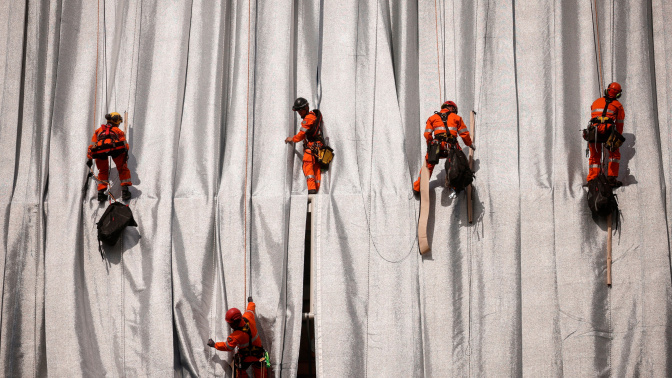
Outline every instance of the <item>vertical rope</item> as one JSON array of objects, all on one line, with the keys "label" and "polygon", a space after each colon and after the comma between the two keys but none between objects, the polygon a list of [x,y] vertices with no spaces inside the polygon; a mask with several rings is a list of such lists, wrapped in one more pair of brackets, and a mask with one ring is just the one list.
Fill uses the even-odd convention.
[{"label": "vertical rope", "polygon": [[601,52],[601,48],[599,30],[599,22],[597,6],[597,0],[593,0],[594,7],[594,11],[595,27],[597,51],[598,67],[599,82],[600,88],[599,92],[601,93],[602,89],[604,89],[603,72],[602,65]]},{"label": "vertical rope", "polygon": [[96,121],[97,95],[98,71],[99,49],[99,33],[100,27],[99,29],[100,19],[100,0],[98,0],[97,15],[97,31],[96,36],[97,34],[96,47],[96,61],[95,78],[94,99],[93,114],[94,132],[96,129]]},{"label": "vertical rope", "polygon": [[251,17],[251,0],[248,0],[248,33],[247,56],[247,86],[246,109],[246,134],[245,143],[245,172],[244,195],[244,251],[245,255],[244,262],[245,269],[244,276],[244,300],[246,300],[247,294],[247,272],[248,268],[247,259],[247,195],[248,169],[248,148],[249,140],[248,142],[249,128],[249,102],[250,84],[249,86],[250,78],[250,61]]},{"label": "vertical rope", "polygon": [[441,88],[441,79],[440,68],[439,47],[439,43],[438,20],[438,15],[437,0],[435,0],[435,21],[436,27],[435,32],[436,36],[437,58],[437,72],[438,76],[439,96],[439,103],[443,103],[443,98]]}]

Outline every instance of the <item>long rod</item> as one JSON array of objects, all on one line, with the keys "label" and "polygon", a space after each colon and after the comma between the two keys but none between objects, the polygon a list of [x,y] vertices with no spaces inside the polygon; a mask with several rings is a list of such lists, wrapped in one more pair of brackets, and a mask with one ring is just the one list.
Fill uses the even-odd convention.
[{"label": "long rod", "polygon": [[[473,211],[472,192],[473,187],[471,183],[467,188],[467,202],[468,222],[473,224]],[[475,141],[475,111],[472,110],[470,114],[470,134],[473,144]],[[469,168],[473,171],[473,159],[474,153],[473,149],[470,149],[469,154]]]},{"label": "long rod", "polygon": [[607,254],[606,258],[607,268],[607,285],[610,286],[612,285],[612,276],[611,272],[612,268],[612,214],[607,215],[607,233],[608,231],[607,240]]}]

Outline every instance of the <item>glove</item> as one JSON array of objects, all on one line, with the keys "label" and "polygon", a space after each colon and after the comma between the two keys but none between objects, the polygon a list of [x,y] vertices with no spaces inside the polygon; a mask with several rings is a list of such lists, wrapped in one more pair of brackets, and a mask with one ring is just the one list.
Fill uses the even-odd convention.
[{"label": "glove", "polygon": [[473,142],[469,147],[470,148],[474,151],[476,150],[475,145]]},{"label": "glove", "polygon": [[215,342],[211,339],[209,339],[207,343],[207,345],[213,348],[215,347]]},{"label": "glove", "polygon": [[288,143],[292,143],[293,141],[293,137],[287,137],[285,140],[286,145]]},{"label": "glove", "polygon": [[91,145],[89,145],[88,148],[87,153],[87,157],[88,159],[92,159],[91,150]]},{"label": "glove", "polygon": [[247,303],[252,302],[253,302],[252,296],[249,296],[247,301],[249,302]]},{"label": "glove", "polygon": [[93,164],[93,162],[91,158],[89,158],[86,163],[87,167],[91,168]]}]

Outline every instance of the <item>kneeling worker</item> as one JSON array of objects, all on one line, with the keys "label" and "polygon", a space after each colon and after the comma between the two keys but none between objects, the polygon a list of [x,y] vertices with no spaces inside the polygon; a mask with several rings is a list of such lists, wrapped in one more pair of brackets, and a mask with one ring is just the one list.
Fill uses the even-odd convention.
[{"label": "kneeling worker", "polygon": [[321,178],[321,166],[317,158],[318,150],[324,146],[324,141],[322,133],[322,116],[319,110],[309,111],[309,102],[304,98],[300,97],[295,100],[292,110],[297,112],[302,119],[301,126],[298,133],[294,136],[287,137],[284,143],[295,143],[303,141],[303,147],[304,151],[303,160],[303,171],[307,181],[308,191],[309,194],[315,194],[319,191]]},{"label": "kneeling worker", "polygon": [[127,166],[129,148],[124,133],[118,126],[123,120],[120,114],[116,112],[104,115],[108,123],[102,126],[95,131],[92,137],[92,144],[88,146],[87,159],[88,157],[87,166],[92,167],[92,159],[95,159],[96,165],[99,171],[98,179],[99,183],[97,188],[98,192],[98,201],[103,202],[107,200],[107,194],[104,192],[108,189],[109,167],[108,157],[112,157],[118,171],[122,189],[122,199],[126,201],[131,199],[131,194],[128,187],[132,185],[130,172]]},{"label": "kneeling worker", "polygon": [[[446,157],[446,152],[451,145],[459,149],[460,148],[456,138],[458,134],[463,140],[465,144],[475,151],[475,147],[471,140],[469,132],[462,118],[457,115],[458,109],[456,104],[452,101],[447,101],[441,106],[441,110],[428,118],[424,132],[424,136],[426,139],[428,150],[434,141],[441,144],[441,157]],[[414,194],[418,197],[420,190],[420,175],[413,185]],[[431,177],[435,164],[431,164],[427,161],[429,156],[429,150],[425,157],[426,164],[429,171]]]},{"label": "kneeling worker", "polygon": [[221,351],[234,352],[235,348],[238,347],[238,351],[234,357],[235,367],[235,377],[248,377],[247,370],[251,366],[253,369],[255,378],[265,377],[266,357],[266,352],[258,335],[255,316],[255,304],[252,300],[249,296],[247,309],[245,314],[241,314],[240,310],[236,308],[229,309],[226,314],[226,321],[234,331],[230,334],[224,342],[215,342],[209,338],[207,345]]}]

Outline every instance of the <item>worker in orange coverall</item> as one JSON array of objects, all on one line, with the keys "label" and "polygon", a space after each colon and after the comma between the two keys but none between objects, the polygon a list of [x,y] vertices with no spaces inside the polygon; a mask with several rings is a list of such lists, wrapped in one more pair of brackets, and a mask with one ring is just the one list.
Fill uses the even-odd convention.
[{"label": "worker in orange coverall", "polygon": [[[606,134],[610,126],[615,126],[617,131],[622,135],[625,115],[623,106],[617,99],[621,97],[622,90],[619,83],[613,82],[605,89],[604,96],[594,101],[591,107],[591,123],[596,127],[599,134]],[[599,175],[601,167],[601,160],[603,144],[591,142],[589,145],[590,154],[589,161],[589,172],[587,177],[587,181],[593,180]],[[607,179],[610,185],[614,187],[620,187],[623,183],[617,180],[619,172],[620,158],[621,156],[619,148],[614,151],[609,151]],[[599,118],[604,115],[608,120],[604,122],[599,122]]]},{"label": "worker in orange coverall", "polygon": [[[465,144],[474,151],[476,146],[472,143],[469,132],[462,118],[457,115],[458,109],[456,104],[452,101],[446,101],[441,107],[440,112],[436,112],[427,119],[424,135],[428,148],[435,141],[435,143],[441,143],[441,148],[442,152],[448,152],[449,144],[453,144],[456,148],[461,149],[456,138],[458,134],[463,140]],[[413,184],[414,195],[419,196],[420,186],[420,175]],[[435,165],[427,162],[428,154],[426,154],[425,159],[431,177]]]},{"label": "worker in orange coverall", "polygon": [[238,347],[238,351],[234,357],[235,367],[235,377],[248,377],[247,370],[251,366],[253,369],[255,378],[265,377],[266,365],[265,360],[261,360],[266,356],[266,352],[258,335],[255,314],[255,304],[252,300],[252,297],[248,297],[248,305],[245,314],[241,314],[240,310],[236,308],[232,308],[228,310],[225,317],[226,321],[233,330],[224,342],[215,342],[209,338],[207,345],[221,351],[234,352],[235,348]]},{"label": "worker in orange coverall", "polygon": [[324,145],[324,141],[321,128],[322,124],[322,116],[319,110],[309,111],[309,102],[304,98],[300,97],[295,100],[292,110],[297,112],[302,119],[301,126],[298,133],[285,139],[285,143],[295,143],[303,141],[303,147],[304,151],[303,160],[303,171],[307,181],[308,191],[309,194],[315,194],[319,191],[321,179],[321,168],[316,156],[317,150]]},{"label": "worker in orange coverall", "polygon": [[92,137],[92,144],[88,146],[87,159],[88,157],[87,166],[92,167],[92,159],[95,159],[96,165],[99,171],[98,180],[98,200],[102,202],[107,201],[107,195],[105,192],[108,187],[109,172],[110,166],[107,158],[111,156],[118,170],[122,188],[122,199],[126,201],[131,199],[131,194],[128,187],[132,185],[131,180],[131,174],[127,166],[128,154],[128,144],[126,140],[124,132],[118,126],[123,120],[120,114],[116,112],[104,115],[108,122],[95,131]]}]

